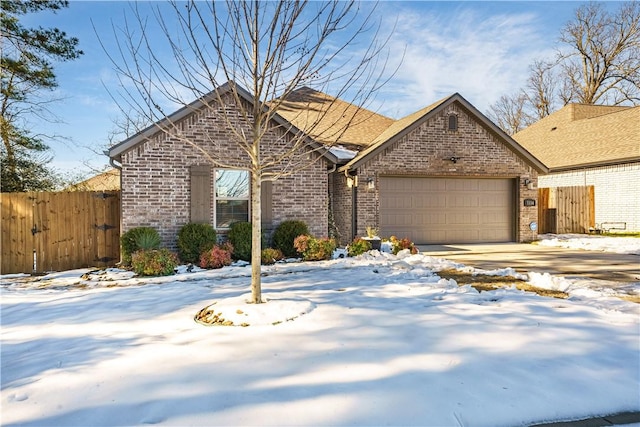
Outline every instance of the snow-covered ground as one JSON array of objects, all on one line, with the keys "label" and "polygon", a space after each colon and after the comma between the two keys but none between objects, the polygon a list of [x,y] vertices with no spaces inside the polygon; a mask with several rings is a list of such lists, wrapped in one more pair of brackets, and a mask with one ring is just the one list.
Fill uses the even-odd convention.
[{"label": "snow-covered ground", "polygon": [[[640,295],[640,282],[613,291],[594,281],[533,274],[528,279],[537,286],[567,290],[569,300],[547,298],[511,288],[482,293],[436,275],[442,268],[474,269],[431,256],[372,252],[361,257],[309,263],[285,263],[263,268],[263,296],[267,304],[247,305],[250,270],[239,265],[218,270],[186,272],[163,278],[136,278],[132,273],[114,269],[98,272],[77,270],[37,277],[0,276],[1,316],[1,425],[85,426],[174,425],[357,425],[516,426],[546,421],[574,419],[623,411],[640,411],[640,305],[617,298],[616,293]],[[232,322],[249,326],[202,326],[193,317],[205,306]],[[491,274],[516,274],[506,267]]]},{"label": "snow-covered ground", "polygon": [[558,235],[552,234],[541,234],[537,243],[541,246],[563,247],[565,248],[609,252],[625,254],[633,254],[640,255],[640,238],[634,237],[613,237],[597,235],[569,234],[562,234]]}]

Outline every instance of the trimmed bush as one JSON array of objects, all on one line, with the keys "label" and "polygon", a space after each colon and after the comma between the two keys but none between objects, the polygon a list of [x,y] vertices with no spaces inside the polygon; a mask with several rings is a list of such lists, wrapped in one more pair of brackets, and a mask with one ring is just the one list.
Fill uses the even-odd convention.
[{"label": "trimmed bush", "polygon": [[312,236],[306,235],[302,235],[294,238],[294,246],[305,261],[314,261],[331,259],[333,252],[336,247],[336,243],[334,239],[326,238],[318,239]]},{"label": "trimmed bush", "polygon": [[348,256],[352,257],[360,255],[368,251],[372,248],[370,241],[357,237],[348,245],[347,250]]},{"label": "trimmed bush", "polygon": [[162,249],[141,250],[134,252],[131,258],[132,268],[135,273],[141,276],[165,276],[174,274],[174,271],[178,263],[177,255],[164,248]]},{"label": "trimmed bush", "polygon": [[151,227],[137,227],[129,230],[121,236],[122,261],[125,266],[131,265],[132,258],[132,254],[141,249],[140,243],[147,244],[156,238],[158,243],[156,247],[146,247],[147,250],[158,248],[161,240],[157,231]]},{"label": "trimmed bush", "polygon": [[181,228],[178,234],[178,240],[177,244],[179,257],[183,262],[192,263],[198,263],[202,253],[213,248],[217,241],[217,234],[215,230],[210,224],[200,223],[188,223]]},{"label": "trimmed bush", "polygon": [[261,251],[261,263],[264,265],[268,265],[273,264],[285,257],[279,249],[267,248]]},{"label": "trimmed bush", "polygon": [[417,254],[418,250],[415,246],[413,242],[411,242],[408,238],[398,239],[394,236],[391,236],[389,240],[392,246],[392,252],[394,255],[398,254],[402,250],[409,249],[411,254]]},{"label": "trimmed bush", "polygon": [[232,254],[234,259],[247,261],[251,261],[252,237],[252,226],[250,222],[236,222],[231,224],[228,236],[229,241],[233,246],[234,249]]},{"label": "trimmed bush", "polygon": [[294,245],[294,240],[301,235],[309,235],[308,226],[302,221],[292,220],[288,220],[279,224],[274,231],[272,238],[274,248],[281,250],[285,257],[295,257],[299,255]]},{"label": "trimmed bush", "polygon": [[223,244],[218,246],[215,246],[209,250],[203,252],[200,258],[200,267],[207,269],[217,269],[231,264],[232,262],[231,255],[233,251],[233,247],[228,241]]}]

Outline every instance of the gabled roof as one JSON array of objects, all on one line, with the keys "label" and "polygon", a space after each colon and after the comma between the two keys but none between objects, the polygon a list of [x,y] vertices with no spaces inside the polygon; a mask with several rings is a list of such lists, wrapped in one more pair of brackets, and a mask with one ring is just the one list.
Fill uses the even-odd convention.
[{"label": "gabled roof", "polygon": [[512,136],[542,161],[553,171],[565,170],[640,161],[640,107],[601,106],[597,105],[570,104]]},{"label": "gabled roof", "polygon": [[114,167],[83,181],[71,185],[63,191],[105,191],[120,190],[120,171]]},{"label": "gabled roof", "polygon": [[320,143],[328,145],[340,144],[350,146],[361,147],[368,146],[375,137],[390,126],[394,120],[364,108],[357,106],[308,87],[304,87],[294,91],[283,100],[278,112],[285,119]]},{"label": "gabled roof", "polygon": [[[253,98],[249,92],[234,82],[227,82],[202,97],[183,107],[172,114],[150,126],[129,138],[109,148],[106,153],[110,158],[120,162],[122,154],[131,149],[147,141],[163,129],[171,127],[171,125],[180,121],[210,104],[232,90],[232,85],[234,86],[237,93],[246,103],[253,104]],[[294,124],[287,121],[282,115],[274,114],[273,120],[290,132],[300,135],[302,133]],[[333,163],[337,163],[338,159],[328,149],[321,154]],[[306,135],[311,145],[321,148],[318,143],[310,138]]]},{"label": "gabled roof", "polygon": [[358,166],[383,150],[389,145],[399,140],[436,115],[452,103],[457,102],[481,123],[492,133],[502,140],[509,148],[521,157],[529,164],[540,172],[548,171],[544,164],[530,153],[481,113],[457,92],[432,104],[393,123],[383,132],[377,136],[367,148],[362,151],[352,160],[339,170],[344,170],[356,169]]}]

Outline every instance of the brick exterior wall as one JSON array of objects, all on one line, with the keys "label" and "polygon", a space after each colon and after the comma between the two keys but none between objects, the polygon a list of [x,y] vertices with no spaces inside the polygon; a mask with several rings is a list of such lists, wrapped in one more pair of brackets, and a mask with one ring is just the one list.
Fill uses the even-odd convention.
[{"label": "brick exterior wall", "polygon": [[626,164],[591,168],[572,171],[553,173],[539,176],[539,187],[544,188],[575,186],[594,186],[595,200],[595,222],[599,224],[606,222],[626,222],[627,230],[640,232],[640,162]]},{"label": "brick exterior wall", "polygon": [[[249,135],[251,130],[241,118],[231,98],[227,97],[223,107],[205,109],[195,112],[176,125],[176,131],[171,134],[161,133],[122,154],[122,233],[137,226],[148,226],[156,228],[162,238],[163,246],[175,250],[177,246],[177,235],[180,228],[190,221],[190,166],[212,164],[207,155],[220,160],[230,167],[239,168],[248,166],[248,157],[233,139],[233,133],[223,115],[222,108],[232,120],[235,130],[242,129]],[[273,197],[272,201],[274,226],[286,219],[305,220],[311,232],[319,236],[326,236],[328,232],[328,192],[327,163],[325,159],[315,162],[305,169],[290,176],[279,179],[273,183]],[[281,130],[273,130],[264,137],[261,156],[278,155],[290,141]],[[212,194],[212,204],[216,202]]]},{"label": "brick exterior wall", "polygon": [[343,245],[349,243],[353,234],[351,218],[352,216],[352,188],[347,187],[346,176],[342,173],[337,172],[331,175],[331,186],[332,192],[331,197],[333,212],[332,210],[335,226],[335,238]]},{"label": "brick exterior wall", "polygon": [[[523,207],[525,197],[537,200],[537,171],[507,147],[459,104],[453,103],[400,140],[385,148],[383,152],[361,166],[358,171],[359,186],[357,194],[357,235],[365,235],[365,227],[369,225],[379,227],[379,176],[390,175],[412,175],[428,177],[479,177],[512,178],[517,181],[515,198],[517,205],[515,239],[520,242],[534,241],[538,232],[530,230],[529,224],[537,219],[537,207]],[[350,231],[351,213],[349,199],[349,208],[340,207],[340,216],[349,215],[341,220],[343,229]],[[451,113],[458,116],[458,131],[448,131],[448,118]],[[369,178],[375,181],[375,190],[368,190],[366,183]],[[534,189],[530,191],[524,184],[525,178],[533,181]],[[343,233],[341,243],[346,244],[351,237],[351,233]],[[455,164],[448,160],[451,156],[461,157]],[[347,198],[340,198],[346,202]],[[336,186],[340,185],[337,179]]]}]

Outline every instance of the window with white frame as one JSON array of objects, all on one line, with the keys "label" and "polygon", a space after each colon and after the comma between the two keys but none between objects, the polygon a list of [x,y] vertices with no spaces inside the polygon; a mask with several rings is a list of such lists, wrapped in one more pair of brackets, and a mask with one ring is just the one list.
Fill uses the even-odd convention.
[{"label": "window with white frame", "polygon": [[249,181],[249,171],[226,169],[216,169],[215,174],[215,228],[229,228],[233,222],[249,221],[249,202],[250,198]]}]

